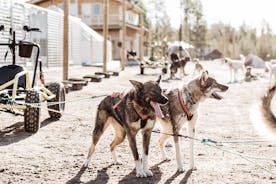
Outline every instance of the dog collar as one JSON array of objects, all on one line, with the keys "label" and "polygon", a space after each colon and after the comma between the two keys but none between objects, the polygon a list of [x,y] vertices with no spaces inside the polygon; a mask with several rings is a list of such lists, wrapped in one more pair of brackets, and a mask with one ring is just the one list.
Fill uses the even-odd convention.
[{"label": "dog collar", "polygon": [[196,104],[195,103],[190,92],[189,92],[186,88],[185,93],[187,97],[188,102],[192,105]]},{"label": "dog collar", "polygon": [[[191,120],[193,116],[193,115],[188,109],[185,104],[182,96],[182,93],[179,89],[178,92],[178,98],[182,109],[186,115],[188,120]],[[189,98],[187,94],[188,101],[189,103]],[[192,103],[190,102],[192,106],[194,103],[194,102]],[[191,100],[193,99],[191,98],[190,98]],[[189,96],[191,97],[190,94]]]}]

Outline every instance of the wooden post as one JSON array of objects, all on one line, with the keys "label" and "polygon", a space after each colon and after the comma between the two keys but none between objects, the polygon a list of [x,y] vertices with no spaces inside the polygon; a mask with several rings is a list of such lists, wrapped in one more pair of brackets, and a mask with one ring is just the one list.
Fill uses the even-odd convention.
[{"label": "wooden post", "polygon": [[69,5],[69,1],[68,0],[64,0],[64,24],[63,31],[64,29],[63,36],[64,36],[63,41],[63,80],[68,80],[68,34],[69,28],[68,30],[69,25],[68,20],[68,15],[69,11],[68,9]]},{"label": "wooden post", "polygon": [[144,20],[143,13],[140,13],[140,49],[139,47],[140,53],[140,61],[143,61],[144,55],[144,29],[143,24],[144,26]]},{"label": "wooden post", "polygon": [[123,11],[122,16],[123,16],[122,19],[122,37],[121,58],[121,70],[124,70],[125,69],[126,59],[126,19],[125,21],[126,13],[126,3],[125,1],[127,0],[122,0]]},{"label": "wooden post", "polygon": [[153,29],[151,25],[150,24],[149,29],[148,42],[149,44],[147,48],[147,56],[152,56],[153,54],[152,53],[152,49],[151,48],[153,40],[153,35],[152,37],[153,33],[152,34]]},{"label": "wooden post", "polygon": [[108,21],[109,5],[109,0],[104,0],[104,9],[103,26],[103,34],[104,38],[103,53],[103,72],[106,72],[107,70],[107,44],[108,28]]}]

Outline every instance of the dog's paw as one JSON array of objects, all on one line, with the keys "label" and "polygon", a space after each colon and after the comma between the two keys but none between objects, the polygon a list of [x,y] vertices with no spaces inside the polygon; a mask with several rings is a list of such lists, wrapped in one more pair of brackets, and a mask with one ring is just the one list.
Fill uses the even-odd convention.
[{"label": "dog's paw", "polygon": [[190,165],[189,170],[194,171],[198,170],[197,169],[195,166],[191,166]]},{"label": "dog's paw", "polygon": [[182,166],[178,166],[177,171],[177,172],[181,173],[185,172],[185,170]]},{"label": "dog's paw", "polygon": [[173,144],[169,141],[168,141],[165,146],[166,147],[173,147]]},{"label": "dog's paw", "polygon": [[136,177],[147,177],[147,174],[142,170],[138,170],[140,171],[136,171]]},{"label": "dog's paw", "polygon": [[165,156],[161,158],[163,159],[161,160],[166,161],[171,161],[171,158],[166,156]]},{"label": "dog's paw", "polygon": [[91,159],[89,158],[87,158],[83,165],[83,167],[88,167],[89,163],[90,165]]},{"label": "dog's paw", "polygon": [[120,161],[115,161],[117,162],[113,162],[113,165],[122,165],[124,164]]},{"label": "dog's paw", "polygon": [[148,178],[149,177],[153,176],[153,173],[148,169],[144,170],[144,171]]}]

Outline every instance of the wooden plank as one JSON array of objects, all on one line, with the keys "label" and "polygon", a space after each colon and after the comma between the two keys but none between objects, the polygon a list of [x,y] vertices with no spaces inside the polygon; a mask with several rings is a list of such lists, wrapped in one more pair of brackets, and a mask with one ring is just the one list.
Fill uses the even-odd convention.
[{"label": "wooden plank", "polygon": [[74,82],[78,82],[83,85],[87,86],[89,81],[85,79],[81,78],[70,78],[67,80]]},{"label": "wooden plank", "polygon": [[70,91],[79,90],[81,90],[83,88],[84,84],[84,82],[80,82],[74,81],[65,80],[61,82],[64,84],[64,85],[69,87]]},{"label": "wooden plank", "polygon": [[107,72],[95,72],[95,75],[104,75],[105,78],[110,78],[110,74]]},{"label": "wooden plank", "polygon": [[90,82],[101,82],[102,80],[103,77],[104,79],[104,75],[86,75],[84,76],[83,77],[83,78],[88,79],[90,79]]},{"label": "wooden plank", "polygon": [[119,76],[119,72],[112,71],[108,71],[108,73],[112,76]]}]

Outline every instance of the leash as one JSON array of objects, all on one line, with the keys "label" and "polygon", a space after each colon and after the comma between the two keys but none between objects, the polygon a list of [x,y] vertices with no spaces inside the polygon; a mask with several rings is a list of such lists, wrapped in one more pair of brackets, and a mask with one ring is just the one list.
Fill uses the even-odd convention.
[{"label": "leash", "polygon": [[[191,139],[201,143],[201,144],[206,145],[208,146],[227,153],[238,156],[243,159],[254,164],[268,173],[276,176],[276,173],[275,173],[268,169],[264,167],[255,161],[253,160],[257,160],[274,161],[272,162],[276,163],[276,158],[259,157],[250,155],[241,154],[235,151],[228,149],[222,148],[221,146],[224,146],[220,143],[242,143],[255,142],[259,142],[257,141],[234,141],[226,142],[228,141],[222,142],[213,140],[209,138],[204,138],[200,139],[184,135],[180,134],[175,134],[163,133],[159,131],[152,130],[152,132],[165,135],[182,137],[187,139]],[[258,141],[261,142],[270,142],[268,141]],[[218,145],[219,143],[220,145],[219,147]]]},{"label": "leash", "polygon": [[[90,96],[82,98],[78,98],[71,100],[55,102],[47,102],[47,106],[57,105],[61,104],[77,102],[86,100],[99,98],[109,96],[106,94],[103,95],[91,96]],[[6,105],[11,105],[11,106],[15,104],[17,104],[29,106],[38,106],[42,104],[44,104],[44,102],[36,103],[28,103],[17,101],[11,100],[7,98],[0,97],[0,101],[3,100],[8,100],[8,104]]]},{"label": "leash", "polygon": [[201,142],[201,140],[196,138],[184,135],[178,134],[173,134],[160,132],[160,131],[153,130],[151,131],[158,134],[162,134],[172,136],[176,136],[188,139],[191,139]]}]

